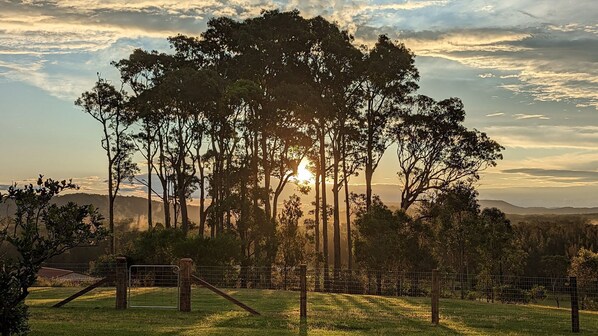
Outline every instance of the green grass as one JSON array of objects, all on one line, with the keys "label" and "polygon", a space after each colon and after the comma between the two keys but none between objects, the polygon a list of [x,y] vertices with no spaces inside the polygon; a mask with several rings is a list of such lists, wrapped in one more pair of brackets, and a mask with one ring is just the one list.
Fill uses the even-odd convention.
[{"label": "green grass", "polygon": [[[299,293],[267,290],[231,290],[227,292],[261,312],[263,316],[252,316],[223,299],[202,288],[193,288],[192,313],[184,313],[173,310],[135,308],[119,311],[114,309],[114,289],[108,288],[97,289],[60,308],[49,308],[55,303],[75,292],[78,288],[33,288],[27,302],[30,307],[32,335],[254,335],[395,335],[408,334],[435,335],[570,335],[570,310],[538,306],[528,306],[497,304],[456,300],[441,300],[441,326],[433,326],[429,321],[429,298],[402,298],[339,294],[308,293],[308,319],[306,325],[299,322]],[[582,335],[598,335],[598,313],[582,312],[580,318]],[[165,295],[160,289],[154,289],[143,295]]]}]

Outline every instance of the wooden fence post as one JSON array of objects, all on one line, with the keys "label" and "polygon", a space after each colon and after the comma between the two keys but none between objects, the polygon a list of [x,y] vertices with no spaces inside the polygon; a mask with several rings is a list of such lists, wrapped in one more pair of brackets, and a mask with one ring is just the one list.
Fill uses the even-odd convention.
[{"label": "wooden fence post", "polygon": [[307,318],[307,292],[306,269],[306,265],[301,263],[300,268],[300,316],[301,320],[303,320]]},{"label": "wooden fence post", "polygon": [[191,276],[193,260],[189,258],[184,258],[180,260],[180,268],[179,275],[180,287],[179,310],[183,312],[191,312]]},{"label": "wooden fence post", "polygon": [[116,260],[115,281],[116,291],[116,309],[127,309],[127,291],[128,283],[127,285],[128,273],[127,262],[125,257],[117,257]]},{"label": "wooden fence post", "polygon": [[580,332],[579,321],[579,313],[578,298],[577,281],[577,277],[570,277],[570,283],[569,283],[571,299],[571,316],[572,328],[572,332],[576,333]]},{"label": "wooden fence post", "polygon": [[432,289],[431,296],[432,294],[431,309],[431,318],[433,324],[438,325],[439,323],[439,300],[440,294],[439,277],[438,270],[436,269],[432,271]]}]

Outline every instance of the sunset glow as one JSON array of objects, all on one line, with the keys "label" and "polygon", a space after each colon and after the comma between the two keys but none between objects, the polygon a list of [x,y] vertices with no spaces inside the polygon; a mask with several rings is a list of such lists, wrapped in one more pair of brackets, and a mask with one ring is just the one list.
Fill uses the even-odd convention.
[{"label": "sunset glow", "polygon": [[312,184],[315,182],[315,178],[312,172],[308,169],[309,161],[310,160],[304,159],[300,162],[300,163],[298,167],[297,173],[295,177],[296,181],[302,184]]}]

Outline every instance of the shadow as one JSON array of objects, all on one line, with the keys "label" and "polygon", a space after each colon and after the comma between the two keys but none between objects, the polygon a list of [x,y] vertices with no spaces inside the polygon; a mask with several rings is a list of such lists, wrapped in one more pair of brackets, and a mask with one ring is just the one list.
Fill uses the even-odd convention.
[{"label": "shadow", "polygon": [[301,318],[300,324],[299,327],[299,335],[302,336],[307,336],[308,334],[307,318]]}]

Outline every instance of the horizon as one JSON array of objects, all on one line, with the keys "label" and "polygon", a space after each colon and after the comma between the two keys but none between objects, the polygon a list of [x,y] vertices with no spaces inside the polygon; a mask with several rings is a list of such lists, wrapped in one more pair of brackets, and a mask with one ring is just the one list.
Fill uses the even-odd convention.
[{"label": "horizon", "polygon": [[[573,5],[554,0],[540,3],[530,0],[507,4],[497,1],[458,2],[460,1],[425,1],[339,3],[332,7],[314,3],[259,1],[243,8],[237,1],[225,1],[194,5],[165,1],[149,1],[138,5],[113,2],[86,4],[76,1],[59,1],[39,4],[11,1],[0,4],[0,108],[3,129],[0,135],[0,150],[6,158],[0,171],[0,190],[15,182],[22,183],[36,178],[40,173],[55,179],[72,179],[86,193],[105,193],[105,155],[100,146],[100,127],[72,103],[79,95],[92,87],[98,71],[114,83],[120,81],[117,72],[109,63],[128,56],[135,48],[169,51],[166,37],[181,33],[197,36],[204,31],[210,17],[229,16],[238,20],[257,15],[261,9],[299,10],[305,18],[320,15],[334,21],[354,35],[356,44],[371,44],[378,34],[385,33],[392,39],[402,42],[416,54],[416,65],[420,71],[419,92],[437,99],[458,97],[463,100],[467,114],[464,125],[484,132],[505,147],[503,160],[495,167],[483,172],[477,188],[481,199],[494,199],[525,207],[597,207],[598,191],[598,66],[598,22],[593,1],[578,1]],[[374,177],[374,193],[389,194],[398,187],[395,146],[387,150]],[[145,189],[139,185],[126,185],[122,195],[141,195]],[[349,181],[355,187],[363,184],[363,173]]]}]

